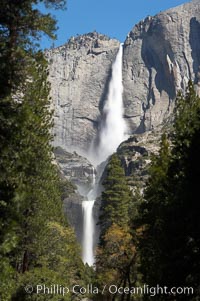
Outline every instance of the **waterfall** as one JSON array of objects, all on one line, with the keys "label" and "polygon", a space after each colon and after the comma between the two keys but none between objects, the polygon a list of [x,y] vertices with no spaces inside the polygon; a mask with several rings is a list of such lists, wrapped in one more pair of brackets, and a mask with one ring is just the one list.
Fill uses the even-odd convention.
[{"label": "waterfall", "polygon": [[83,262],[85,263],[89,263],[87,264],[91,266],[94,264],[93,245],[94,226],[93,213],[93,208],[95,200],[85,200],[87,201],[83,201],[82,205],[83,211],[83,256],[82,254]]},{"label": "waterfall", "polygon": [[124,110],[123,105],[123,98],[122,69],[123,47],[121,43],[118,53],[114,62],[112,66],[112,76],[109,85],[108,95],[103,108],[103,119],[101,125],[100,133],[99,138],[99,142],[97,148],[96,160],[98,164],[107,159],[111,154],[115,152],[120,143],[126,139],[125,133],[126,131],[126,125],[125,121],[123,117]]},{"label": "waterfall", "polygon": [[95,225],[93,215],[93,208],[95,201],[96,196],[95,177],[95,171],[93,167],[92,180],[92,188],[89,192],[87,196],[87,200],[86,200],[82,202],[83,218],[83,231],[82,256],[83,262],[86,263],[91,266],[94,264],[93,240]]},{"label": "waterfall", "polygon": [[[121,44],[118,53],[114,62],[112,66],[112,76],[109,85],[108,95],[103,108],[103,117],[100,130],[99,137],[99,142],[97,146],[91,148],[91,152],[90,156],[95,165],[97,165],[106,160],[111,154],[115,152],[120,143],[126,139],[125,133],[126,131],[126,125],[123,116],[124,111],[123,106],[123,100],[122,96],[123,92],[122,75],[122,66],[123,48],[123,44]],[[83,201],[82,205],[83,213],[83,259],[84,263],[88,262],[89,266],[94,264],[94,251],[93,253],[94,244],[95,224],[93,216],[93,210],[94,204],[98,194],[98,183],[95,184],[95,174],[93,169],[93,184],[91,189],[87,196],[87,200]]]}]

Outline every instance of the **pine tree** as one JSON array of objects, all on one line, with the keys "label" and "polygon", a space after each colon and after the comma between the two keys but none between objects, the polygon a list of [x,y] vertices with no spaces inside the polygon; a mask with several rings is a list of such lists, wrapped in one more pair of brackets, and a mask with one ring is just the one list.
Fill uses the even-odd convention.
[{"label": "pine tree", "polygon": [[[96,272],[98,285],[101,287],[115,283],[116,286],[127,287],[131,287],[131,285],[135,284],[135,277],[132,277],[135,271],[136,255],[136,250],[132,236],[130,233],[130,209],[133,209],[132,204],[132,194],[126,180],[125,173],[117,154],[113,154],[106,168],[105,174],[105,178],[103,182],[104,190],[102,194],[102,199],[100,221],[100,242],[96,257]],[[130,295],[126,296],[125,294],[120,295],[116,294],[113,298],[113,300],[130,300]],[[109,294],[103,296],[104,300],[112,300]],[[103,300],[102,296],[98,295],[97,300]]]},{"label": "pine tree", "polygon": [[125,174],[118,157],[115,153],[111,158],[106,168],[106,174],[105,178],[103,182],[104,190],[102,194],[102,201],[100,211],[101,209],[100,222],[101,232],[103,236],[105,232],[112,223],[116,223],[118,225],[123,227],[123,225],[127,226],[129,222],[129,209],[131,201],[132,196],[131,195],[130,189],[126,181]]},{"label": "pine tree", "polygon": [[[144,275],[146,281],[149,285],[153,285],[161,282],[156,282],[156,279],[161,278],[163,267],[160,260],[160,253],[167,249],[169,247],[164,244],[163,236],[165,217],[165,213],[164,209],[167,204],[168,200],[168,189],[167,174],[169,166],[170,160],[170,152],[169,143],[166,135],[164,134],[161,139],[159,154],[152,157],[152,162],[149,171],[150,177],[145,191],[144,196],[145,201],[141,203],[139,211],[139,216],[138,218],[140,227],[143,229],[142,234],[140,232],[140,246],[141,254],[140,254],[142,266],[142,271]],[[160,244],[157,244],[159,240]]]},{"label": "pine tree", "polygon": [[[20,300],[60,300],[58,296],[47,296],[27,295],[24,290],[24,285],[29,282],[35,284],[45,281],[51,285],[53,281],[65,285],[69,285],[75,281],[78,282],[83,274],[83,267],[79,255],[79,250],[75,241],[74,233],[68,225],[63,212],[61,196],[61,186],[57,168],[53,163],[51,140],[52,114],[50,109],[49,94],[49,85],[47,81],[47,64],[41,52],[36,49],[35,40],[39,39],[41,31],[53,37],[55,28],[55,20],[49,15],[42,14],[33,6],[43,1],[46,5],[52,5],[57,8],[63,5],[65,1],[61,0],[31,1],[17,1],[4,0],[1,4],[0,17],[1,22],[0,31],[1,40],[0,47],[1,52],[0,77],[0,100],[1,104],[0,117],[0,217],[0,278],[1,282],[0,291],[0,297],[1,301]],[[70,294],[62,300],[71,300]]]},{"label": "pine tree", "polygon": [[1,0],[0,17],[0,35],[1,39],[0,46],[0,100],[9,95],[11,91],[14,92],[18,88],[20,83],[26,78],[25,69],[27,61],[27,57],[29,57],[37,51],[37,42],[43,33],[52,38],[55,38],[56,22],[50,14],[45,14],[38,10],[37,5],[42,2],[47,6],[51,6],[55,8],[65,8],[65,0],[41,0],[43,1],[35,0],[26,0],[22,1],[18,0]]},{"label": "pine tree", "polygon": [[[64,285],[68,284],[75,279],[80,280],[77,274],[81,275],[83,268],[79,255],[79,251],[76,244],[74,234],[67,225],[63,212],[61,199],[60,182],[57,169],[52,163],[52,157],[51,136],[50,132],[51,126],[51,116],[50,105],[48,97],[49,91],[49,86],[47,82],[47,65],[41,53],[39,53],[27,68],[29,68],[30,80],[24,82],[21,97],[18,106],[17,115],[15,119],[17,126],[16,136],[8,143],[12,156],[7,151],[5,154],[10,160],[9,164],[10,168],[6,170],[6,176],[5,180],[13,187],[13,193],[12,197],[6,199],[2,199],[1,205],[4,210],[1,219],[2,223],[1,232],[1,248],[0,252],[2,260],[0,263],[8,262],[4,266],[1,275],[4,277],[0,292],[1,300],[10,300],[11,294],[15,299],[26,300],[29,298],[23,289],[23,283],[27,283],[27,279],[31,279],[37,277],[32,283],[37,283],[42,276],[49,284],[53,277],[58,282]],[[12,284],[9,295],[6,284]],[[56,241],[54,244],[52,236],[56,237]],[[3,160],[2,166],[8,162]],[[14,282],[14,278],[18,278],[18,282]],[[53,299],[57,300],[58,296]],[[70,296],[65,299],[69,300]]]},{"label": "pine tree", "polygon": [[[200,241],[199,237],[200,225],[198,214],[200,208],[200,204],[198,200],[198,183],[200,179],[199,167],[200,165],[199,158],[200,144],[199,140],[200,126],[200,99],[196,94],[192,83],[190,80],[186,95],[179,94],[176,101],[174,128],[172,134],[172,147],[171,152],[164,158],[161,153],[154,160],[152,164],[154,170],[161,170],[161,172],[150,174],[150,179],[144,196],[145,200],[142,205],[141,210],[142,214],[141,219],[144,229],[140,245],[141,256],[142,260],[142,268],[144,275],[144,280],[151,285],[156,285],[157,283],[171,287],[188,286],[194,288],[194,295],[188,295],[170,296],[168,300],[196,300],[199,298],[200,260],[198,249],[200,249]],[[167,300],[168,296],[157,296],[157,300]]]},{"label": "pine tree", "polygon": [[[189,81],[187,90],[185,96],[179,95],[177,102],[175,114],[175,119],[173,137],[173,146],[172,153],[173,159],[169,170],[170,188],[172,197],[168,215],[172,216],[171,221],[167,228],[172,244],[171,257],[174,262],[173,268],[170,275],[170,279],[173,283],[178,276],[179,281],[194,288],[196,297],[199,298],[199,285],[200,275],[199,271],[200,265],[200,258],[198,250],[200,249],[200,237],[199,239],[200,224],[198,214],[200,208],[200,204],[198,200],[198,183],[200,179],[200,174],[199,170],[200,162],[199,158],[200,142],[199,138],[200,132],[200,99],[196,94],[193,83]],[[176,187],[175,194],[173,188]],[[191,301],[194,297],[190,296]],[[173,232],[174,236],[170,237]],[[172,273],[175,272],[176,276]]]}]

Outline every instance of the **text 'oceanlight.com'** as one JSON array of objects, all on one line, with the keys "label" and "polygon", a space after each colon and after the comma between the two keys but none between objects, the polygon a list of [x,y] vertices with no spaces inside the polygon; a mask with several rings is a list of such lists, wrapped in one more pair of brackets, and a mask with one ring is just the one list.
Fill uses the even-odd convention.
[{"label": "text 'oceanlight.com'", "polygon": [[78,295],[95,295],[99,294],[103,295],[107,294],[116,295],[116,294],[121,295],[148,295],[152,297],[159,295],[173,295],[171,296],[185,295],[189,296],[194,294],[194,289],[191,287],[173,287],[169,288],[168,286],[163,286],[157,285],[153,287],[148,285],[128,287],[121,287],[114,284],[110,285],[105,285],[100,288],[89,284],[85,286],[81,286],[77,284],[70,287],[65,286],[57,284],[48,285],[42,284],[35,285],[37,286],[29,285],[25,286],[26,293],[31,294],[57,295],[61,295],[64,296],[71,293]]}]

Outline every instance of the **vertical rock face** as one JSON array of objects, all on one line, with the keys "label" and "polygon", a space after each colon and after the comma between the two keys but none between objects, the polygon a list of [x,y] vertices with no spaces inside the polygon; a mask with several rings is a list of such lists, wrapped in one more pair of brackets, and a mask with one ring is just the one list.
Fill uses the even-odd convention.
[{"label": "vertical rock face", "polygon": [[[198,91],[200,91],[200,76],[199,72],[200,60],[200,1],[194,0],[188,3],[166,11],[153,17],[148,17],[133,28],[128,35],[124,44],[123,73],[125,117],[129,126],[130,133],[140,133],[156,127],[172,112],[174,99],[178,90],[186,87],[189,78],[195,81]],[[119,42],[97,33],[91,33],[71,39],[63,46],[47,51],[46,55],[49,62],[49,79],[51,83],[51,89],[52,103],[55,111],[54,118],[55,146],[60,145],[69,150],[86,151],[96,133],[101,115],[101,110],[106,97],[110,75],[111,67],[119,47]]]},{"label": "vertical rock face", "polygon": [[142,132],[154,128],[158,125],[171,113],[173,106],[172,100],[174,100],[177,91],[181,89],[185,89],[189,78],[195,81],[199,90],[199,76],[198,72],[200,64],[200,1],[192,1],[192,2],[182,5],[159,14],[154,17],[148,17],[143,21],[136,25],[128,35],[124,45],[124,65],[123,69],[124,87],[124,100],[126,108],[126,116],[131,132]]},{"label": "vertical rock face", "polygon": [[98,118],[104,101],[107,88],[107,83],[109,80],[111,66],[119,47],[119,41],[115,40],[94,32],[89,34],[70,39],[68,43],[63,46],[47,51],[46,54],[49,64],[49,80],[51,84],[51,94],[54,111],[54,132],[55,136],[54,143],[57,147],[59,145],[70,150],[86,151],[96,133],[98,126]]},{"label": "vertical rock face", "polygon": [[[179,89],[185,89],[189,78],[195,81],[198,92],[200,92],[200,4],[199,0],[194,0],[188,3],[166,11],[152,17],[148,17],[133,28],[128,35],[124,44],[123,63],[123,76],[125,112],[124,116],[129,126],[129,134],[142,133],[157,127],[173,111],[173,101]],[[103,105],[106,99],[112,64],[116,56],[119,46],[119,41],[115,40],[94,32],[71,39],[63,46],[47,51],[46,56],[49,62],[49,78],[51,85],[52,104],[54,109],[54,130],[55,138],[53,143],[57,146],[62,146],[69,151],[76,150],[80,153],[85,154],[97,132]]]}]

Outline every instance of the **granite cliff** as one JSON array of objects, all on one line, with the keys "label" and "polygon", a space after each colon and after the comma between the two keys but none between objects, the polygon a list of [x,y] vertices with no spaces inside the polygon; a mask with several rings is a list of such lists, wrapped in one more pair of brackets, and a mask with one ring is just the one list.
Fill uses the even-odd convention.
[{"label": "granite cliff", "polygon": [[123,70],[124,88],[124,101],[126,109],[126,117],[128,118],[131,131],[142,132],[157,127],[172,111],[174,99],[178,90],[186,88],[189,77],[197,84],[197,89],[199,88],[200,44],[200,1],[193,1],[161,13],[153,17],[148,17],[135,26],[130,32],[127,37],[124,46],[124,66]]},{"label": "granite cliff", "polygon": [[106,95],[106,91],[110,76],[111,67],[117,53],[120,44],[118,40],[111,39],[104,35],[95,32],[72,38],[63,46],[47,51],[46,56],[49,62],[49,80],[51,83],[51,91],[52,103],[54,111],[54,132],[55,138],[53,143],[57,146],[61,146],[70,151],[74,150],[83,151],[87,150],[90,143],[95,135],[99,120],[101,107]]},{"label": "granite cliff", "polygon": [[[169,117],[173,110],[174,99],[178,90],[185,89],[190,78],[195,82],[198,93],[200,92],[200,5],[199,0],[194,0],[188,3],[166,11],[152,17],[148,17],[136,25],[128,34],[123,47],[123,84],[124,88],[123,97],[125,110],[124,117],[128,126],[128,133],[130,138],[119,146],[117,151],[120,157],[131,188],[136,186],[142,189],[148,176],[147,169],[152,154],[158,151],[160,135],[164,124],[171,119]],[[64,200],[64,208],[70,222],[74,226],[78,241],[82,243],[82,203],[91,187],[91,176],[93,172],[93,167],[87,159],[90,159],[88,154],[92,141],[98,141],[97,137],[100,129],[101,121],[104,117],[102,109],[106,100],[111,73],[111,68],[119,48],[120,42],[98,33],[94,32],[80,36],[73,37],[63,46],[49,50],[45,53],[49,63],[49,79],[51,86],[52,107],[54,111],[54,145],[62,148],[57,148],[56,157],[64,176],[77,185],[77,190]],[[96,201],[94,210],[95,222],[98,218],[100,199]]]},{"label": "granite cliff", "polygon": [[[136,25],[128,34],[124,44],[123,69],[124,100],[125,108],[124,116],[129,126],[129,134],[140,133],[153,129],[163,122],[172,111],[174,99],[178,90],[186,87],[189,78],[195,81],[197,89],[199,90],[200,42],[200,1],[193,1],[161,13],[153,17],[148,17]],[[69,151],[76,150],[80,153],[86,152],[98,131],[103,105],[106,98],[111,67],[119,47],[119,41],[111,39],[104,35],[95,32],[72,38],[63,46],[47,51],[46,55],[49,62],[49,78],[51,86],[52,105],[55,111],[54,116],[54,144],[62,146]]]}]

